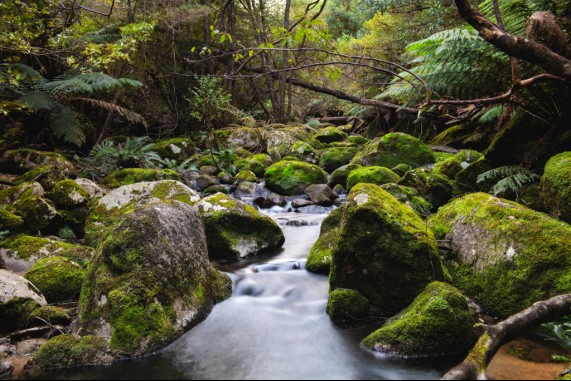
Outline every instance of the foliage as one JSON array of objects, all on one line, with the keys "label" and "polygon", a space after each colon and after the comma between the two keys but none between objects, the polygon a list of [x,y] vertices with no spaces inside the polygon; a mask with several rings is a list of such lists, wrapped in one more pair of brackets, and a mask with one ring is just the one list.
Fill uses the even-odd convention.
[{"label": "foliage", "polygon": [[222,115],[221,112],[227,108],[231,99],[231,95],[226,92],[223,88],[221,78],[209,77],[205,76],[198,79],[198,86],[191,91],[192,96],[187,99],[193,110],[190,115],[199,121],[204,122],[206,126],[209,130],[213,127],[213,123],[221,119]]},{"label": "foliage", "polygon": [[[543,324],[542,327],[548,331],[554,336],[549,339],[556,342],[559,344],[571,354],[571,317],[569,316],[557,322],[552,322]],[[557,361],[563,362],[567,362],[571,361],[568,356],[552,355],[552,358]]]},{"label": "foliage", "polygon": [[166,158],[162,158],[158,163],[163,168],[167,169],[171,169],[180,172],[194,172],[198,174],[199,170],[193,162],[192,158],[185,160],[179,163],[177,160]]},{"label": "foliage", "polygon": [[491,188],[490,192],[496,196],[503,194],[507,192],[514,192],[516,195],[518,201],[520,197],[520,192],[525,185],[540,181],[540,176],[528,169],[518,166],[504,166],[485,172],[478,176],[477,183],[484,183],[494,179],[499,181]]}]

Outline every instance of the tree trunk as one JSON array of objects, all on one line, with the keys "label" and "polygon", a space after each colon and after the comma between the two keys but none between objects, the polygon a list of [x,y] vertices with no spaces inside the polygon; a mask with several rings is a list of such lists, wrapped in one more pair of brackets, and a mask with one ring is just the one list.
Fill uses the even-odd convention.
[{"label": "tree trunk", "polygon": [[[106,137],[110,126],[115,116],[115,112],[113,111],[109,111],[108,115],[101,130],[101,132],[96,142],[96,144],[100,144]],[[117,91],[114,95],[112,102],[113,105],[116,105],[118,102],[120,94],[120,91]]]},{"label": "tree trunk", "polygon": [[[282,69],[284,70],[281,74],[279,96],[279,111],[278,120],[282,123],[286,123],[289,115],[286,115],[286,101],[287,79],[288,75],[287,70],[289,67],[289,52],[286,50],[284,50],[282,60]],[[283,25],[285,30],[289,30],[290,22],[291,4],[291,0],[286,0],[286,4],[284,17],[284,21]],[[285,43],[284,47],[289,47]]]}]

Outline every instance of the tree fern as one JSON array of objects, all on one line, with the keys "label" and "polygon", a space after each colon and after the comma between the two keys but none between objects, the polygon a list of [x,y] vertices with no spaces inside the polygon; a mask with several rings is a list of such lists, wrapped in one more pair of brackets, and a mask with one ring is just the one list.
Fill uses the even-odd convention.
[{"label": "tree fern", "polygon": [[76,95],[85,95],[102,92],[131,88],[137,88],[143,85],[141,82],[124,78],[114,78],[102,73],[88,73],[82,74],[70,73],[55,78],[53,81],[42,84],[39,88],[55,96]]},{"label": "tree fern", "polygon": [[491,188],[490,193],[492,193],[496,196],[509,192],[513,192],[519,201],[519,194],[521,189],[526,185],[536,182],[540,179],[540,176],[528,169],[518,166],[504,166],[485,172],[479,176],[477,182],[481,183],[489,181],[497,181],[497,183]]},{"label": "tree fern", "polygon": [[72,110],[63,105],[58,105],[57,109],[53,110],[50,115],[50,123],[53,133],[56,138],[61,139],[66,142],[80,147],[85,143],[86,137],[81,123]]}]

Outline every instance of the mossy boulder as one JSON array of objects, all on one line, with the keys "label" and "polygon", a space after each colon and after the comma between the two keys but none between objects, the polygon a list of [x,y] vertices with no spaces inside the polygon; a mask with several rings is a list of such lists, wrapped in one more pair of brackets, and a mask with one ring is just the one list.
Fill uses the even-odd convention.
[{"label": "mossy boulder", "polygon": [[51,190],[58,182],[70,178],[70,175],[64,171],[60,171],[58,167],[50,165],[45,166],[37,167],[24,174],[17,177],[13,182],[14,184],[19,185],[26,183],[38,182],[47,191]]},{"label": "mossy boulder", "polygon": [[476,342],[475,322],[466,299],[459,290],[445,283],[433,282],[417,297],[409,307],[387,322],[384,326],[367,337],[362,341],[365,347],[378,352],[406,357],[433,357],[445,355],[465,355]]},{"label": "mossy boulder", "polygon": [[265,147],[266,136],[267,132],[263,129],[248,127],[238,127],[234,128],[228,128],[216,131],[214,134],[215,138],[220,145],[225,146],[229,146],[240,147],[252,152],[258,152]]},{"label": "mossy boulder", "polygon": [[51,256],[37,261],[24,276],[37,287],[49,303],[57,303],[74,301],[78,300],[85,274],[84,270],[81,265],[67,258],[56,256]]},{"label": "mossy boulder", "polygon": [[246,170],[252,171],[258,177],[262,178],[264,175],[267,168],[272,165],[273,161],[269,155],[263,154],[258,154],[242,160],[236,163],[236,166],[239,171]]},{"label": "mossy boulder", "polygon": [[332,252],[333,261],[330,276],[330,290],[343,289],[351,289],[359,291],[369,300],[370,304],[386,312],[398,312],[408,305],[423,290],[426,285],[434,280],[442,279],[443,272],[438,254],[436,239],[423,220],[409,208],[401,203],[393,196],[378,186],[371,184],[359,184],[353,188],[346,203],[341,208],[341,224]]},{"label": "mossy boulder", "polygon": [[7,232],[12,235],[17,234],[23,233],[27,230],[27,226],[23,219],[19,216],[15,214],[10,211],[5,207],[0,205],[0,232]]},{"label": "mossy boulder", "polygon": [[310,144],[306,142],[300,141],[296,141],[285,153],[288,155],[296,158],[301,161],[313,164],[318,163],[318,156],[317,152],[314,147]]},{"label": "mossy boulder", "polygon": [[79,178],[74,180],[76,184],[80,186],[82,190],[83,190],[88,194],[90,198],[99,198],[104,196],[107,192],[95,182],[91,180],[83,178]]},{"label": "mossy boulder", "polygon": [[488,194],[478,193],[465,196],[441,208],[430,221],[430,226],[435,233],[438,239],[450,242],[451,253],[445,261],[452,278],[452,284],[457,287],[474,300],[489,313],[500,318],[505,318],[526,308],[534,303],[557,295],[571,292],[571,226],[538,212],[534,211],[516,203],[494,197]]},{"label": "mossy boulder", "polygon": [[339,195],[328,186],[324,184],[318,184],[316,185],[311,185],[305,189],[305,193],[314,204],[324,206],[328,206],[333,205],[334,201],[338,199]]},{"label": "mossy boulder", "polygon": [[0,190],[0,204],[12,204],[21,199],[22,199],[34,196],[35,197],[43,197],[45,193],[44,189],[39,182],[33,182],[31,183],[23,183],[19,185],[9,187],[5,189]]},{"label": "mossy boulder", "polygon": [[431,148],[414,137],[403,133],[390,133],[367,144],[358,152],[351,163],[366,166],[379,166],[389,168],[393,168],[400,164],[406,164],[415,167],[419,167],[428,164],[436,163],[435,157]]},{"label": "mossy boulder", "polygon": [[351,172],[357,169],[361,168],[361,165],[350,164],[349,165],[343,166],[335,170],[331,175],[329,179],[328,185],[333,188],[339,184],[345,188],[347,184],[347,180]]},{"label": "mossy boulder", "polygon": [[47,196],[59,209],[70,209],[84,205],[89,200],[90,196],[84,189],[73,180],[64,180],[57,183],[52,190]]},{"label": "mossy boulder", "polygon": [[14,205],[17,214],[21,216],[30,230],[33,232],[52,233],[57,231],[63,219],[53,203],[49,200],[39,197],[32,196],[25,198],[19,199]]},{"label": "mossy boulder", "polygon": [[218,193],[228,194],[229,193],[229,189],[223,185],[213,185],[204,190],[203,194],[206,195],[212,195]]},{"label": "mossy boulder", "polygon": [[322,151],[320,157],[319,166],[328,172],[332,172],[341,167],[350,163],[350,162],[357,153],[357,148],[349,147],[337,147]]},{"label": "mossy boulder", "polygon": [[130,168],[122,169],[112,173],[102,180],[102,184],[107,187],[112,189],[127,185],[143,182],[148,182],[164,180],[174,180],[179,181],[181,180],[180,176],[176,171],[168,169],[152,169]]},{"label": "mossy boulder", "polygon": [[0,242],[0,257],[4,262],[5,268],[15,272],[25,272],[29,270],[36,261],[52,256],[58,256],[68,258],[83,265],[87,263],[93,255],[93,249],[89,247],[78,245],[52,239],[35,237],[24,235],[19,235]]},{"label": "mossy boulder", "polygon": [[458,160],[462,163],[472,164],[485,157],[483,154],[477,151],[473,150],[461,150],[461,151],[454,155]]},{"label": "mossy boulder", "polygon": [[124,215],[132,212],[136,209],[147,204],[171,200],[176,200],[191,205],[196,204],[200,199],[197,193],[185,185],[179,182],[170,180],[139,183],[118,188],[110,192],[100,199],[95,201],[87,218],[86,223],[86,242],[91,246],[97,246],[101,238],[105,232],[113,223],[115,219]]},{"label": "mossy boulder", "polygon": [[38,168],[44,168],[49,167],[57,170],[62,179],[76,176],[76,170],[72,163],[63,156],[54,152],[46,152],[22,148],[15,150],[11,150],[4,152],[0,158],[0,172],[22,175]]},{"label": "mossy boulder", "polygon": [[389,169],[383,167],[373,166],[371,167],[362,167],[355,170],[350,173],[348,177],[346,186],[349,191],[357,184],[366,183],[370,184],[381,185],[391,183],[397,183],[401,178],[395,173]]},{"label": "mossy boulder", "polygon": [[297,195],[302,194],[307,187],[314,184],[325,184],[327,181],[327,175],[322,169],[315,165],[310,164],[297,161],[281,161],[274,164],[267,169],[265,175],[267,186],[270,190],[283,195]]},{"label": "mossy boulder", "polygon": [[317,273],[325,275],[329,275],[333,256],[333,251],[338,241],[338,236],[340,231],[343,214],[341,207],[332,211],[322,223],[321,230],[319,238],[312,247],[307,259],[306,268],[309,272]]},{"label": "mossy boulder", "polygon": [[227,195],[217,194],[204,199],[197,205],[204,220],[209,256],[213,259],[235,259],[257,254],[266,250],[278,249],[284,244],[285,240],[282,230],[272,219],[262,214],[252,207]]},{"label": "mossy boulder", "polygon": [[478,182],[478,177],[482,174],[492,169],[493,167],[492,163],[484,157],[482,157],[467,167],[456,175],[456,181],[459,189],[465,192],[488,192],[494,184],[494,182],[488,181]]},{"label": "mossy boulder", "polygon": [[25,328],[28,324],[28,319],[31,313],[40,306],[45,306],[47,303],[45,299],[34,285],[27,280],[7,270],[0,269],[0,334],[5,334],[20,329]]},{"label": "mossy boulder", "polygon": [[567,222],[571,223],[571,152],[566,152],[555,156],[548,161],[545,167],[545,171],[541,183],[541,199],[546,210],[551,214]]},{"label": "mossy boulder", "polygon": [[417,213],[419,215],[423,217],[429,214],[432,209],[432,205],[427,201],[421,197],[415,189],[392,183],[380,186],[385,190],[396,198],[398,201],[407,206]]},{"label": "mossy boulder", "polygon": [[74,367],[104,365],[109,364],[113,361],[113,357],[108,352],[108,344],[105,338],[90,336],[81,337],[69,335],[61,335],[53,338],[41,347],[34,357],[33,361],[34,365],[41,369],[65,369]]},{"label": "mossy boulder", "polygon": [[419,195],[432,205],[432,211],[436,211],[440,207],[449,202],[455,191],[455,184],[447,177],[432,170],[425,168],[418,168],[407,173],[397,184],[415,189]]},{"label": "mossy boulder", "polygon": [[336,127],[326,127],[318,131],[313,135],[313,139],[314,139],[323,143],[329,143],[345,141],[348,137],[346,133]]},{"label": "mossy boulder", "polygon": [[[282,158],[291,154],[292,147],[297,143],[302,142],[312,142],[310,138],[310,134],[306,128],[302,127],[279,126],[278,128],[272,128],[268,126],[266,128],[266,139],[267,153],[274,159],[279,160]],[[314,149],[321,149],[322,147],[316,145],[310,144]]]},{"label": "mossy boulder", "polygon": [[236,175],[234,179],[238,182],[249,182],[254,183],[258,180],[255,173],[249,170],[245,170],[241,171]]},{"label": "mossy boulder", "polygon": [[190,138],[173,138],[159,141],[155,143],[151,146],[151,150],[157,153],[161,158],[166,159],[164,158],[177,161],[179,164],[190,158],[195,152],[195,148],[193,143]]},{"label": "mossy boulder", "polygon": [[362,320],[368,316],[370,307],[368,299],[357,290],[338,289],[330,293],[328,301],[327,311],[331,319],[334,323],[350,323],[350,322]]},{"label": "mossy boulder", "polygon": [[155,203],[141,207],[117,220],[113,228],[102,241],[87,271],[80,299],[80,334],[104,337],[110,339],[110,349],[120,355],[128,357],[151,353],[170,343],[208,315],[214,303],[229,296],[232,285],[227,275],[219,272],[209,264],[203,221],[197,209],[179,201],[169,201],[165,203]]},{"label": "mossy boulder", "polygon": [[442,161],[437,162],[434,169],[434,172],[444,175],[450,179],[455,179],[457,174],[463,170],[462,164],[459,159],[455,157],[451,157],[446,159]]},{"label": "mossy boulder", "polygon": [[30,325],[45,325],[46,322],[52,325],[61,325],[65,326],[70,324],[72,320],[70,316],[65,309],[54,306],[43,306],[36,309],[30,314],[29,319]]},{"label": "mossy boulder", "polygon": [[349,136],[347,140],[350,143],[360,146],[364,145],[370,142],[371,140],[361,136],[357,135],[353,136]]}]

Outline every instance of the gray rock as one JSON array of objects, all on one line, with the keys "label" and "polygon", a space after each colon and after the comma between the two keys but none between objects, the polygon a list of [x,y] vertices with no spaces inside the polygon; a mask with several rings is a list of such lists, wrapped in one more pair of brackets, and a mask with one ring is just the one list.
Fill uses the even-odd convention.
[{"label": "gray rock", "polygon": [[32,283],[20,276],[6,270],[0,269],[0,305],[6,304],[17,298],[22,299],[29,299],[37,303],[38,305],[43,306],[47,304],[45,299]]},{"label": "gray rock", "polygon": [[214,177],[209,175],[204,174],[199,176],[196,180],[196,185],[199,191],[203,191],[211,186],[220,185],[220,183],[217,178]]},{"label": "gray rock", "polygon": [[304,199],[297,199],[292,202],[292,206],[297,209],[305,207],[314,205],[314,203],[312,201]]},{"label": "gray rock", "polygon": [[199,171],[201,175],[216,176],[219,172],[218,168],[217,168],[213,166],[202,166]]},{"label": "gray rock", "polygon": [[26,340],[16,343],[16,356],[27,356],[32,355],[36,353],[40,347],[48,341],[47,339],[29,339],[31,340]]},{"label": "gray rock", "polygon": [[323,206],[327,206],[332,205],[335,200],[340,196],[328,186],[323,184],[318,184],[316,185],[312,185],[305,189],[305,193],[313,203],[319,205]]},{"label": "gray rock", "polygon": [[88,193],[91,198],[96,198],[103,197],[107,192],[96,183],[88,179],[83,178],[79,178],[74,180],[76,184],[80,186],[84,191]]}]

